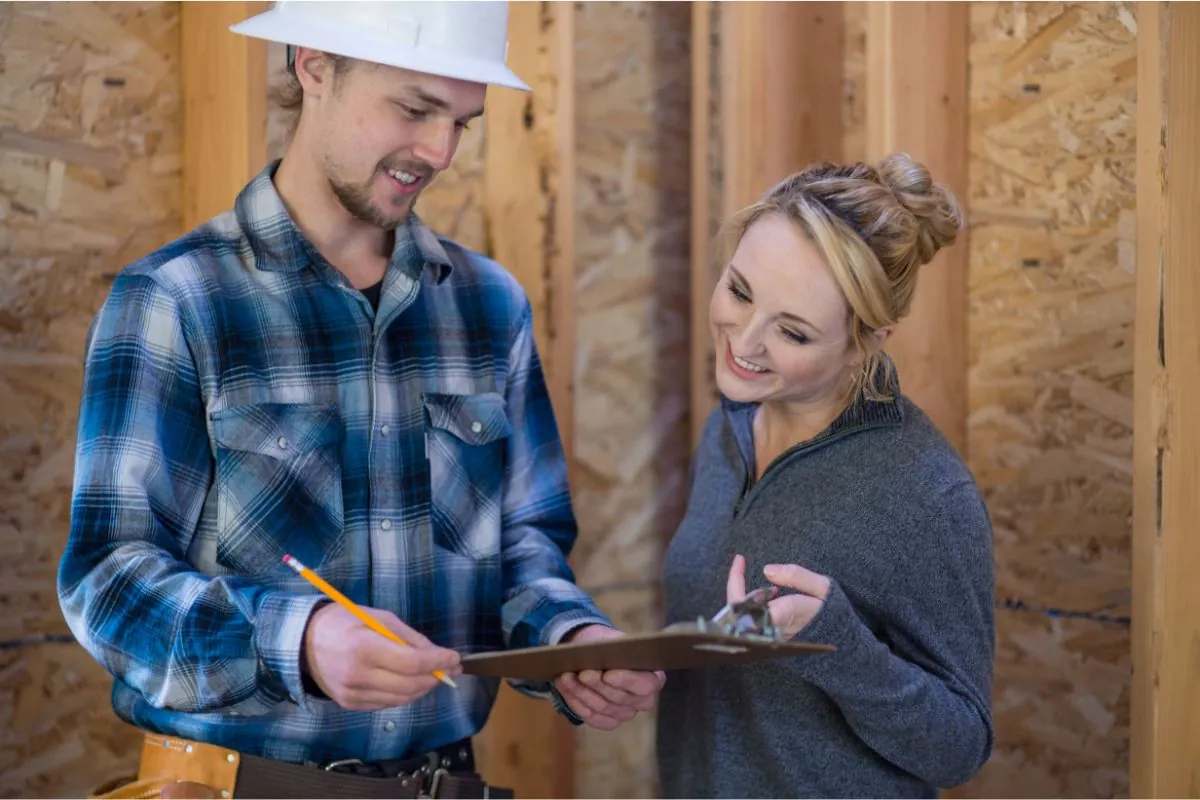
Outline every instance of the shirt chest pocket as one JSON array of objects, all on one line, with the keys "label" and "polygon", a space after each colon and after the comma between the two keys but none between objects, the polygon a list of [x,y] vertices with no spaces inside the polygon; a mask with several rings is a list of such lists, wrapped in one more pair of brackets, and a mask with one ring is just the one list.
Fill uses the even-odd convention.
[{"label": "shirt chest pocket", "polygon": [[435,542],[439,547],[459,555],[480,559],[498,555],[500,548],[506,442],[512,431],[503,395],[492,391],[468,395],[424,394],[424,404],[427,416],[426,443],[430,472],[432,527]]},{"label": "shirt chest pocket", "polygon": [[285,552],[314,568],[325,562],[341,546],[344,521],[340,445],[344,434],[339,413],[335,405],[267,403],[232,407],[211,413],[216,469],[217,563],[240,574],[259,575],[279,569]]}]

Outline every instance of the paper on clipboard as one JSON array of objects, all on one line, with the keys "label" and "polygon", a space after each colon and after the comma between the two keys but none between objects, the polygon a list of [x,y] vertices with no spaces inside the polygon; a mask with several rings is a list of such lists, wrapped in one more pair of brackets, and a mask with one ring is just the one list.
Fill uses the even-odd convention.
[{"label": "paper on clipboard", "polygon": [[712,619],[674,625],[658,632],[632,635],[585,643],[471,654],[462,659],[463,673],[480,676],[524,680],[553,680],[564,674],[592,670],[628,669],[637,671],[674,670],[743,663],[832,652],[835,648],[830,645],[779,640],[777,632],[771,622],[767,604],[777,590],[770,587],[750,593],[745,600],[728,605]]}]

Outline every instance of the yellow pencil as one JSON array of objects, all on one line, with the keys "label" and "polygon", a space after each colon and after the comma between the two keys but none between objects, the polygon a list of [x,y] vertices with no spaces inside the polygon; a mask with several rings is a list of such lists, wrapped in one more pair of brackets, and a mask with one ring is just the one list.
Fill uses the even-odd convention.
[{"label": "yellow pencil", "polygon": [[[364,611],[352,601],[310,569],[291,556],[285,554],[282,561],[294,570],[331,599],[336,602],[373,630],[388,639],[403,646],[412,646],[392,632]],[[440,669],[432,674],[447,685],[457,688],[457,684]]]}]

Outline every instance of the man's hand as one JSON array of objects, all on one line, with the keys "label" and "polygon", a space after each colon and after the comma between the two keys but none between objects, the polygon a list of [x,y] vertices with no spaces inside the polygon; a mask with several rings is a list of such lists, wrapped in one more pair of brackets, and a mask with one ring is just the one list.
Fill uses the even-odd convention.
[{"label": "man's hand", "polygon": [[304,668],[320,689],[337,704],[350,710],[374,710],[411,704],[435,688],[440,681],[431,673],[440,668],[453,678],[461,674],[461,658],[456,651],[435,646],[425,637],[402,622],[391,612],[367,608],[363,609],[412,647],[406,647],[396,644],[367,627],[339,605],[331,603],[318,609],[310,619],[304,638]]},{"label": "man's hand", "polygon": [[[612,730],[634,717],[638,712],[651,709],[665,681],[664,672],[641,672],[625,670],[610,670],[603,672],[590,670],[577,674],[570,673],[560,676],[555,682],[556,687],[570,708],[588,725],[603,730]],[[603,625],[588,625],[570,634],[563,642],[581,643],[625,636],[621,632]]]}]

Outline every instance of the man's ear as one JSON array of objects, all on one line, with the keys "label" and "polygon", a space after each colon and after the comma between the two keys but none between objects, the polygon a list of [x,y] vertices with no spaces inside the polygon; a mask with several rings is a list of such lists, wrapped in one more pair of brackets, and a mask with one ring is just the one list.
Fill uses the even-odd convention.
[{"label": "man's ear", "polygon": [[294,72],[306,95],[317,97],[322,95],[331,82],[333,64],[321,51],[298,46],[295,50],[294,63]]}]

